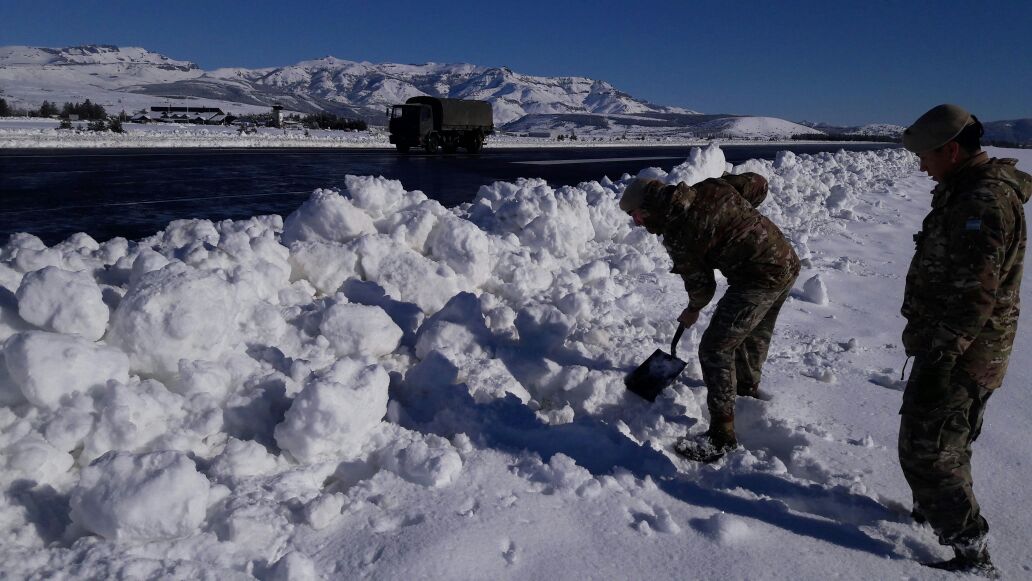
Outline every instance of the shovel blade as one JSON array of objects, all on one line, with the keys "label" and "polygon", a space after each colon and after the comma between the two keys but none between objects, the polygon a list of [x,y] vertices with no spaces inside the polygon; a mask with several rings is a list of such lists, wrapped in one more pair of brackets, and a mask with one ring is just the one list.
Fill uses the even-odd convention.
[{"label": "shovel blade", "polygon": [[628,390],[651,402],[668,386],[673,382],[686,366],[685,362],[658,349],[625,378],[625,384]]}]

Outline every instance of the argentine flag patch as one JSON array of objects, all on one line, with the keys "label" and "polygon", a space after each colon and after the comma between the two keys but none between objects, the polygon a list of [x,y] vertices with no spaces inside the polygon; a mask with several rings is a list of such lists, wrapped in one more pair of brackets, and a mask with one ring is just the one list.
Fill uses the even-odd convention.
[{"label": "argentine flag patch", "polygon": [[980,218],[968,218],[965,225],[965,231],[977,231],[981,229],[982,222]]}]

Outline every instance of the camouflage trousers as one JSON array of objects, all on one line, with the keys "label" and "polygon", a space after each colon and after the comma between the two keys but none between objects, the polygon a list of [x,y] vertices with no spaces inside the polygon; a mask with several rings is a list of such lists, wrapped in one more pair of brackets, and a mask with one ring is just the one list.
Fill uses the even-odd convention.
[{"label": "camouflage trousers", "polygon": [[904,393],[898,444],[900,464],[914,497],[914,512],[926,518],[944,545],[955,545],[985,536],[989,525],[980,513],[980,508],[974,494],[971,467],[972,444],[980,434],[985,404],[992,392],[973,381],[966,372],[955,370],[946,394],[919,394],[911,382]]},{"label": "camouflage trousers", "polygon": [[736,394],[756,393],[761,377],[761,369],[767,357],[770,342],[779,312],[791,289],[794,276],[783,289],[729,288],[719,302],[708,326],[702,337],[699,348],[699,359],[707,392],[707,404],[712,418],[733,418]]}]

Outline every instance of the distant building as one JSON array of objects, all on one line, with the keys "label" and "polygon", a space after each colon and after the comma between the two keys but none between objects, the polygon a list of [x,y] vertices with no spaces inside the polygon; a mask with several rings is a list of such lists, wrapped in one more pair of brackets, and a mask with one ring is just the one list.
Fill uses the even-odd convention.
[{"label": "distant building", "polygon": [[272,106],[272,116],[271,125],[278,128],[283,126],[283,106],[277,104]]},{"label": "distant building", "polygon": [[142,112],[133,117],[131,121],[140,122],[191,123],[195,124],[218,125],[228,123],[231,117],[226,115],[220,108],[204,107],[158,106],[152,106],[149,114]]}]

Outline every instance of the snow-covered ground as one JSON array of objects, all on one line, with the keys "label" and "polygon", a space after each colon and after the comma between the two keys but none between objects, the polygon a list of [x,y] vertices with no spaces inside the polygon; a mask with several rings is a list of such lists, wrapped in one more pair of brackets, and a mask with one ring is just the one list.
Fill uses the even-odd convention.
[{"label": "snow-covered ground", "polygon": [[[391,147],[386,129],[375,127],[369,130],[352,132],[323,130],[283,129],[259,127],[256,134],[241,135],[237,127],[153,123],[147,124],[123,123],[124,133],[88,131],[86,122],[76,122],[71,130],[58,130],[59,121],[53,119],[0,117],[0,148],[133,148],[232,147],[249,148],[272,147],[344,147],[351,148],[374,147]],[[709,142],[686,133],[684,129],[640,130],[603,130],[592,132],[571,126],[554,130],[566,136],[576,134],[579,139],[558,141],[555,137],[533,137],[526,134],[497,133],[487,138],[486,146],[491,148],[518,147],[582,147],[678,145],[700,145]],[[741,120],[736,130],[724,133],[742,136],[719,139],[723,143],[770,143],[774,135],[791,135],[792,132],[765,132]],[[799,125],[801,134],[810,130]],[[794,144],[810,143],[806,141],[790,141]]]},{"label": "snow-covered ground", "polygon": [[[705,394],[694,352],[712,306],[680,343],[689,368],[653,405],[627,394],[622,376],[655,349],[667,346],[686,297],[657,238],[632,225],[616,204],[629,177],[554,189],[539,179],[483,185],[473,204],[452,210],[383,178],[350,177],[343,191],[320,190],[292,214],[223,222],[177,221],[149,239],[99,242],[80,234],[49,248],[31,235],[17,235],[0,249],[0,487],[0,576],[13,578],[336,579],[845,579],[952,578],[918,565],[914,560],[946,555],[929,529],[909,521],[909,496],[895,453],[903,359],[898,311],[914,233],[927,209],[932,182],[917,171],[916,158],[901,149],[874,152],[779,156],[734,167],[768,175],[772,193],[761,208],[791,237],[806,265],[783,311],[762,385],[772,398],[737,402],[742,449],[712,467],[686,464],[669,451],[677,436],[706,429]],[[1023,321],[1007,382],[991,400],[974,461],[977,491],[992,528],[993,557],[1009,579],[1032,576],[1026,431],[1032,407],[1024,387],[1032,369],[1027,319]],[[642,175],[692,183],[725,170],[724,153],[712,145],[672,170],[646,169]],[[1032,155],[1025,151],[992,150],[997,156],[1023,155],[1020,167],[1032,170]]]}]

